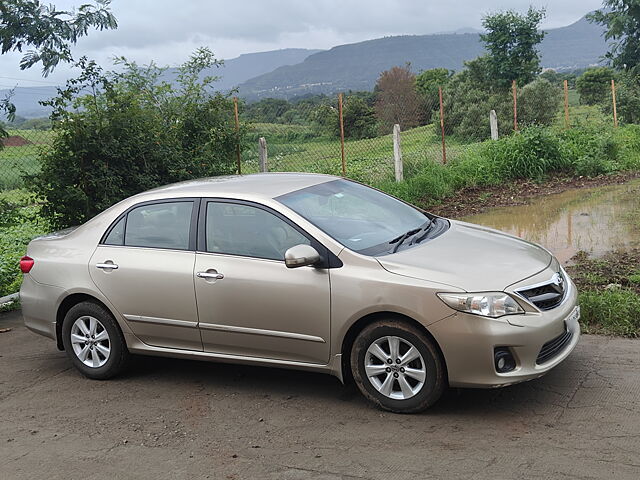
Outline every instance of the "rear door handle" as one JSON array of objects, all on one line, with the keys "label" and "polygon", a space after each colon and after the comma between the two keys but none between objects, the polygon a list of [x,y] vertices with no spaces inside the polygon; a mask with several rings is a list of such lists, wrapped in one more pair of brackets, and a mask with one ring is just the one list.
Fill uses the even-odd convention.
[{"label": "rear door handle", "polygon": [[98,263],[97,265],[96,263],[96,268],[103,269],[111,269],[115,270],[119,268],[120,267],[116,264],[112,263]]},{"label": "rear door handle", "polygon": [[196,276],[200,278],[209,279],[219,280],[224,278],[224,276],[222,273],[212,272],[198,272],[197,271]]}]

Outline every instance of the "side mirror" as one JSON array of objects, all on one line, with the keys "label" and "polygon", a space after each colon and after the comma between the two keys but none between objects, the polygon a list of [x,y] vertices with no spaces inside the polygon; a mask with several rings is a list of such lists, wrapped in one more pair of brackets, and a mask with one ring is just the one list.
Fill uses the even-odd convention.
[{"label": "side mirror", "polygon": [[289,268],[295,268],[317,264],[320,260],[320,254],[312,247],[305,244],[299,244],[288,249],[285,253],[285,265]]}]

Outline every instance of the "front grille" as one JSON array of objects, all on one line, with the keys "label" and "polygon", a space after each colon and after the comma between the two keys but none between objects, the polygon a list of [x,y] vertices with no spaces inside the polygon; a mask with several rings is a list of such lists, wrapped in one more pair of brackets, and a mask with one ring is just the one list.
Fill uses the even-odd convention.
[{"label": "front grille", "polygon": [[570,341],[572,337],[572,332],[566,330],[563,334],[544,344],[539,353],[536,360],[536,364],[540,365],[549,361],[555,357],[562,352],[565,347]]},{"label": "front grille", "polygon": [[552,280],[547,283],[528,288],[520,289],[517,292],[541,310],[549,310],[554,308],[561,304],[565,294],[565,288],[566,282],[562,274],[559,272],[554,275]]}]

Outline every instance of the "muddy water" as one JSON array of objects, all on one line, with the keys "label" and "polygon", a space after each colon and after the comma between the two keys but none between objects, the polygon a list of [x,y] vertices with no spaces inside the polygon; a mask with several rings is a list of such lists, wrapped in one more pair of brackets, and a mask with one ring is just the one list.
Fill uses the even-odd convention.
[{"label": "muddy water", "polygon": [[640,181],[636,180],[627,184],[593,188],[577,189],[537,198],[527,205],[496,208],[484,213],[460,218],[465,221],[486,226],[507,232],[542,245],[554,253],[561,262],[567,262],[576,252],[583,250],[597,256],[615,249],[625,249],[640,246]]}]

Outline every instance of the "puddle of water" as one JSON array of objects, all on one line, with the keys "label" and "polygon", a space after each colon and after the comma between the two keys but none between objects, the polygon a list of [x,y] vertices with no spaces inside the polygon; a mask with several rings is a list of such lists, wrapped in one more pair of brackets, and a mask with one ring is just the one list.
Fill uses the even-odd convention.
[{"label": "puddle of water", "polygon": [[481,214],[463,217],[461,220],[494,228],[542,245],[554,253],[561,262],[565,263],[581,249],[597,256],[618,249],[629,249],[640,245],[640,181],[636,180],[625,184],[592,188],[576,189],[535,199],[528,205],[496,208]]}]

